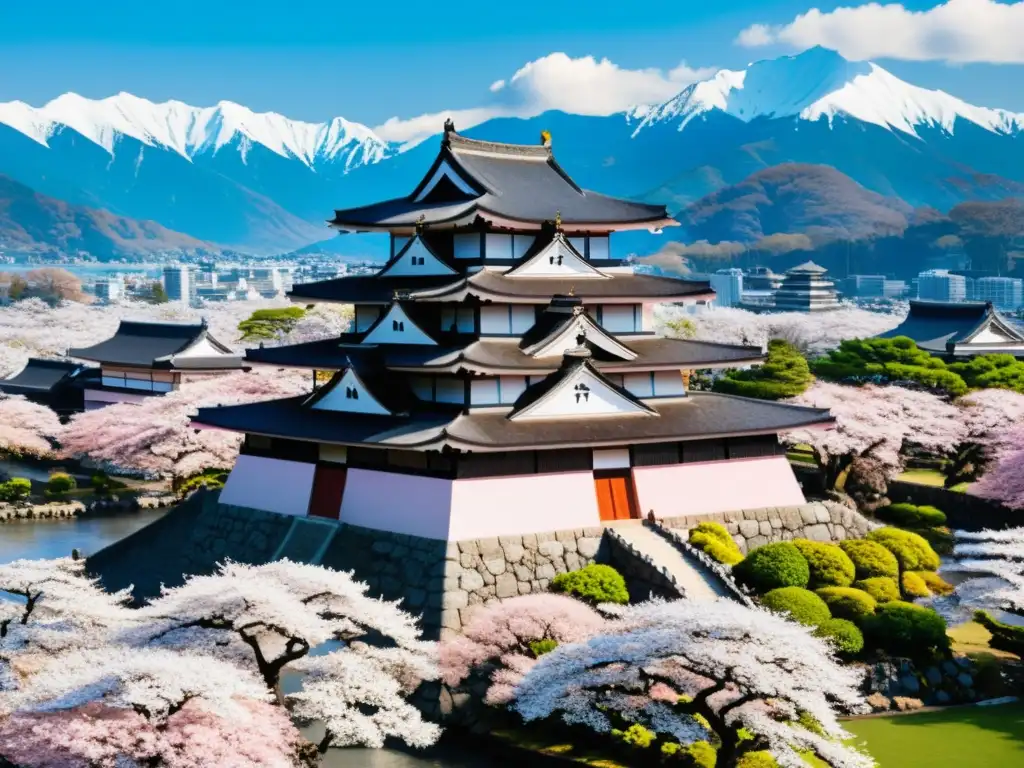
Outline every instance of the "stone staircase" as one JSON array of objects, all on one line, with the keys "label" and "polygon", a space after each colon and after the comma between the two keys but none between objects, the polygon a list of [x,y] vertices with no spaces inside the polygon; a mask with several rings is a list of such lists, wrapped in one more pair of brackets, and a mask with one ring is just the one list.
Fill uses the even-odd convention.
[{"label": "stone staircase", "polygon": [[709,601],[715,600],[721,597],[734,597],[723,583],[699,564],[686,557],[674,544],[648,525],[633,524],[610,526],[612,534],[623,540],[630,547],[652,563],[675,582],[681,592],[687,599]]}]

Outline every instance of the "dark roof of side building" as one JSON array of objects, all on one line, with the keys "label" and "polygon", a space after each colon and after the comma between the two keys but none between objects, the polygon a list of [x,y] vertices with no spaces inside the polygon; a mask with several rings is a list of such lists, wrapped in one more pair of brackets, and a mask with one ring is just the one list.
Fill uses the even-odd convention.
[{"label": "dark roof of side building", "polygon": [[[470,139],[457,134],[452,126],[446,126],[439,153],[421,182],[410,195],[365,206],[336,211],[332,226],[351,231],[367,231],[413,227],[418,223],[428,225],[467,225],[479,218],[527,223],[553,221],[557,215],[568,225],[593,225],[658,227],[675,224],[663,206],[639,203],[581,189],[556,162],[549,146],[508,144]],[[441,199],[419,196],[441,166],[445,165],[457,175],[463,190],[450,183]]]},{"label": "dark roof of side building", "polygon": [[[242,367],[241,357],[232,354],[231,350],[212,337],[205,322],[199,324],[146,322],[122,320],[115,335],[108,339],[90,347],[68,349],[68,356],[107,364],[168,369],[229,369]],[[197,357],[175,358],[205,339],[220,354]]]},{"label": "dark roof of side building", "polygon": [[[992,304],[987,302],[944,302],[916,300],[910,302],[910,310],[903,322],[892,330],[879,334],[878,338],[910,337],[922,349],[937,354],[970,355],[978,352],[959,345],[967,345],[984,330],[991,329],[1008,338],[1007,345],[1017,347],[1024,343],[1024,333],[995,310]],[[985,343],[985,352],[999,352],[998,344]]]},{"label": "dark roof of side building", "polygon": [[0,392],[11,395],[34,394],[47,393],[61,386],[70,384],[75,377],[86,370],[86,366],[81,363],[71,361],[35,358],[30,358],[22,370],[8,379],[0,381]]}]

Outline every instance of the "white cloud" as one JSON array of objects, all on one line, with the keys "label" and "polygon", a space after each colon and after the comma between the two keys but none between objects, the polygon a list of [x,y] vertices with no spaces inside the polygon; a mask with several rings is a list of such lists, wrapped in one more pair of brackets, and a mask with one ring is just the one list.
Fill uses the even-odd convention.
[{"label": "white cloud", "polygon": [[422,115],[408,119],[392,118],[373,130],[388,141],[414,143],[439,132],[446,117],[451,117],[458,129],[466,129],[492,118],[504,116],[530,117],[549,110],[555,110],[584,115],[607,115],[626,110],[633,106],[660,103],[671,98],[687,85],[714,73],[714,69],[694,69],[683,63],[667,72],[656,68],[633,70],[622,68],[607,59],[596,60],[592,55],[573,59],[564,53],[553,53],[524,65],[509,78],[495,81],[489,88],[491,95],[481,107]]},{"label": "white cloud", "polygon": [[899,4],[870,3],[854,7],[841,7],[827,13],[814,8],[783,25],[755,24],[743,30],[736,39],[737,44],[752,47],[780,43],[802,48],[819,45],[834,49],[849,59],[890,58],[908,60],[957,62],[1024,63],[1024,0],[1008,3],[991,0],[949,0],[944,4],[922,11],[911,11]]}]

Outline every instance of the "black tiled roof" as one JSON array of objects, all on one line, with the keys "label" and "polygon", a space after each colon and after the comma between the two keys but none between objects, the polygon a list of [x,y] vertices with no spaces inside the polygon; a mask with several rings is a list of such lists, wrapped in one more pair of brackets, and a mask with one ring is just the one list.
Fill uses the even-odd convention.
[{"label": "black tiled roof", "polygon": [[[910,337],[922,349],[939,354],[950,353],[950,347],[967,342],[987,326],[992,325],[1024,344],[1024,333],[996,311],[989,302],[961,302],[911,301],[909,314],[899,326],[889,331],[879,334],[879,338]],[[964,354],[968,350],[958,350]]]},{"label": "black tiled roof", "polygon": [[415,202],[416,193],[424,186],[423,182],[409,196],[336,212],[333,224],[346,229],[404,227],[416,224],[468,223],[478,214],[486,218],[488,213],[504,218],[525,222],[554,221],[557,212],[565,224],[646,224],[660,226],[671,222],[664,206],[638,203],[580,189],[558,165],[548,148],[540,146],[516,145],[467,139],[451,131],[445,134],[440,153],[423,179],[430,178],[442,162],[446,162],[479,193],[454,202]]},{"label": "black tiled roof", "polygon": [[35,394],[49,392],[55,388],[69,383],[80,372],[85,371],[85,366],[80,363],[70,361],[35,358],[30,358],[24,368],[14,376],[8,379],[0,381],[0,392],[13,395],[20,394]]},{"label": "black tiled roof", "polygon": [[[241,368],[241,358],[230,354],[230,350],[209,336],[205,323],[195,324],[128,321],[122,320],[114,336],[91,347],[68,349],[68,356],[109,364],[161,368]],[[205,338],[216,348],[225,352],[225,357],[208,357],[173,361],[173,356],[186,350]]]}]

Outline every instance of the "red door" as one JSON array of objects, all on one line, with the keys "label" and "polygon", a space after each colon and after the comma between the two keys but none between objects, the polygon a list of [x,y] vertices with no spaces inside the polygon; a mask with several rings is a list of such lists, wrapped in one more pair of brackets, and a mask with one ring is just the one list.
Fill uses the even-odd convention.
[{"label": "red door", "polygon": [[347,472],[345,466],[331,465],[318,465],[316,468],[309,508],[309,515],[333,519],[338,519],[340,515],[340,509],[345,486]]},{"label": "red door", "polygon": [[595,476],[595,486],[598,502],[600,520],[604,521],[630,519],[638,517],[631,475],[626,473],[610,475]]}]

